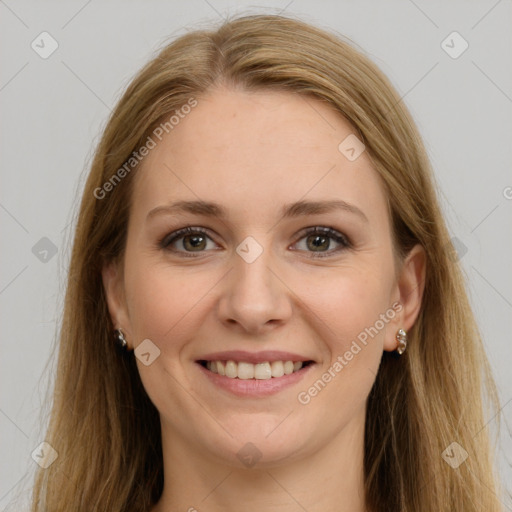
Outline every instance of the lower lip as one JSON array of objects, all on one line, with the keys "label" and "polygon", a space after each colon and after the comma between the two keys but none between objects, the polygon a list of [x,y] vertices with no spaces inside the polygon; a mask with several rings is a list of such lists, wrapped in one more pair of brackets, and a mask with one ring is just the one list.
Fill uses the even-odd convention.
[{"label": "lower lip", "polygon": [[316,365],[312,363],[298,371],[291,374],[280,377],[262,380],[258,379],[247,379],[231,378],[214,373],[203,366],[199,363],[196,363],[204,375],[215,385],[237,396],[244,397],[264,397],[272,395],[292,386],[302,380],[307,373]]}]

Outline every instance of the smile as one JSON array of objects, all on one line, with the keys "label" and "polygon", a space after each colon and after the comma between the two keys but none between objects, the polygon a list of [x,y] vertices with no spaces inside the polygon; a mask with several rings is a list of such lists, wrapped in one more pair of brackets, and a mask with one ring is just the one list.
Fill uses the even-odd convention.
[{"label": "smile", "polygon": [[223,361],[219,360],[209,361],[203,360],[198,362],[208,370],[213,373],[233,379],[250,380],[250,379],[261,380],[268,380],[274,378],[279,378],[297,372],[312,363],[312,361],[293,361],[289,360],[283,361],[267,361],[254,364],[249,362],[227,360]]}]

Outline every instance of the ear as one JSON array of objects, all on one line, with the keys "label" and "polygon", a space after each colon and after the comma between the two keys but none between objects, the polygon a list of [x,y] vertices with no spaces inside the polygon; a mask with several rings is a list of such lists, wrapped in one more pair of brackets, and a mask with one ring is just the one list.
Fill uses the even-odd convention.
[{"label": "ear", "polygon": [[392,296],[394,298],[393,303],[398,303],[394,309],[398,312],[393,319],[389,322],[384,343],[384,349],[388,351],[393,351],[397,348],[398,343],[395,337],[398,329],[403,329],[407,332],[414,324],[420,312],[424,290],[426,271],[426,254],[424,249],[419,243],[411,249],[411,250],[403,261]]},{"label": "ear", "polygon": [[128,348],[131,348],[128,340],[132,339],[130,318],[128,313],[128,309],[126,305],[126,299],[124,285],[124,274],[122,265],[114,262],[109,262],[102,267],[102,278],[109,312],[115,329],[121,328],[128,342]]}]

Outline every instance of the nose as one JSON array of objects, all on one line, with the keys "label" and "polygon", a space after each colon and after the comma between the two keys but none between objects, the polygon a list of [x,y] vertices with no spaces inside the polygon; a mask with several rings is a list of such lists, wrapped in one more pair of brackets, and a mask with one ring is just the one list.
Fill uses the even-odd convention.
[{"label": "nose", "polygon": [[233,253],[233,267],[226,277],[223,283],[224,288],[219,302],[218,313],[221,321],[230,327],[236,326],[241,332],[255,334],[262,334],[287,322],[291,316],[292,310],[291,292],[277,270],[269,250],[265,247],[262,253],[255,261],[247,262],[237,253]]}]

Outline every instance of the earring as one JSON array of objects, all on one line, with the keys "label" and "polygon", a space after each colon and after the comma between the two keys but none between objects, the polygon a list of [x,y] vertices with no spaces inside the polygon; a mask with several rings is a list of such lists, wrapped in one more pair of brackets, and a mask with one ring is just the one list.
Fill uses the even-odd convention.
[{"label": "earring", "polygon": [[127,342],[121,329],[119,328],[115,330],[114,335],[117,345],[121,348],[125,350],[127,346]]},{"label": "earring", "polygon": [[407,345],[407,334],[405,330],[401,329],[399,329],[396,334],[396,338],[399,344],[396,350],[397,350],[398,354],[401,355],[405,352]]}]

